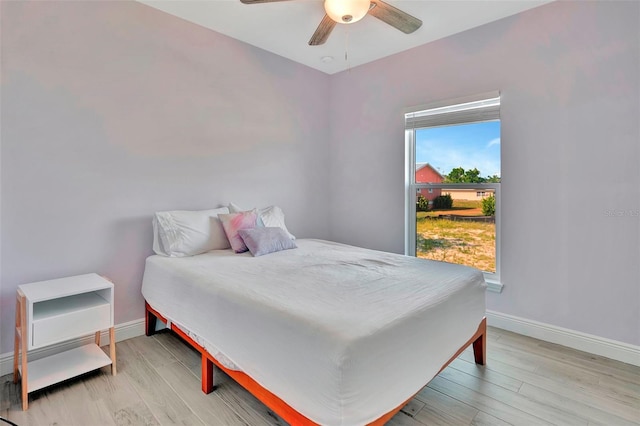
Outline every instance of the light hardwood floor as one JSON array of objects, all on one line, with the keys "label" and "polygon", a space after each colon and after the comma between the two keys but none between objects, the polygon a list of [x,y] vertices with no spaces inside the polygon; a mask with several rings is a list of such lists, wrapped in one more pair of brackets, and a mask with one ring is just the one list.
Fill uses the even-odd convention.
[{"label": "light hardwood floor", "polygon": [[[417,395],[388,424],[394,426],[457,425],[605,425],[609,426],[640,425],[640,368],[489,327],[488,364],[484,367],[474,365],[472,350],[466,351]],[[152,337],[141,336],[117,344],[118,376],[110,376],[109,368],[30,394],[29,411],[21,412],[19,385],[14,385],[11,376],[1,377],[0,415],[20,425],[167,425],[172,424],[195,425],[281,425],[285,423],[227,376],[218,373],[218,389],[207,396],[200,391],[200,356],[171,332],[161,332]]]}]

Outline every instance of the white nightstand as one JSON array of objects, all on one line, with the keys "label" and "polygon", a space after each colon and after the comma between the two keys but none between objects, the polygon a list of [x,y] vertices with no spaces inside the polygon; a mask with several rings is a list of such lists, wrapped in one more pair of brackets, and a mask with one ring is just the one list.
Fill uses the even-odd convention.
[{"label": "white nightstand", "polygon": [[[14,384],[21,377],[22,406],[25,411],[28,407],[28,393],[38,390],[56,383],[111,364],[112,375],[116,375],[116,363],[113,302],[113,283],[96,274],[82,275],[20,285],[17,290],[16,323],[14,346]],[[95,342],[57,354],[29,362],[27,360],[28,351],[72,339],[89,335],[95,333]],[[100,332],[109,328],[110,356],[106,355],[100,348]]]}]

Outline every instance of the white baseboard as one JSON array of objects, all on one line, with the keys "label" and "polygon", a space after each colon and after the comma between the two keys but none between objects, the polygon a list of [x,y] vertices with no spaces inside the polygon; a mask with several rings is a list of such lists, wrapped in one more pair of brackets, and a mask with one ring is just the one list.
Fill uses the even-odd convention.
[{"label": "white baseboard", "polygon": [[601,356],[637,366],[640,366],[640,346],[633,345],[552,325],[547,324],[493,311],[486,311],[487,325],[523,335]]},{"label": "white baseboard", "polygon": [[[94,335],[84,337],[48,346],[44,348],[34,350],[29,352],[29,361],[34,360],[75,348],[94,341]],[[116,325],[115,332],[116,342],[125,340],[145,334],[144,326],[145,324],[144,318]],[[0,355],[0,376],[13,373],[13,352]],[[110,343],[108,330],[101,332],[101,345],[103,346]]]}]

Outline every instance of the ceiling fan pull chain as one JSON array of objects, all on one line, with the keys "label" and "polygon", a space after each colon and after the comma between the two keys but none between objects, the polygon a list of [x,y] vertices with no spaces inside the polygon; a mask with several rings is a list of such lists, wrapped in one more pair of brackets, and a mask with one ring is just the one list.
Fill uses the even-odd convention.
[{"label": "ceiling fan pull chain", "polygon": [[345,60],[347,63],[347,70],[350,72],[351,67],[350,66],[348,55],[349,37],[349,28],[347,28],[345,32]]},{"label": "ceiling fan pull chain", "polygon": [[349,33],[348,29],[346,29],[345,34],[345,61],[348,61],[348,39]]}]

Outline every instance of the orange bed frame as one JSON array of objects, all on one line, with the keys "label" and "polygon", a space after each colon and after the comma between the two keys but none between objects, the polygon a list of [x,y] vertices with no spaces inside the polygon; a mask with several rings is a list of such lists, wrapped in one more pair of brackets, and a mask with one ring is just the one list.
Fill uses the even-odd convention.
[{"label": "orange bed frame", "polygon": [[[176,333],[202,355],[202,391],[207,394],[212,392],[215,388],[214,383],[214,365],[227,374],[292,426],[317,424],[298,412],[277,396],[260,385],[248,375],[240,371],[232,370],[225,367],[201,346],[176,325],[171,323],[170,329]],[[474,358],[476,363],[482,365],[486,364],[486,318],[483,318],[476,331],[470,338],[441,368],[438,373],[442,371],[468,347],[473,344]],[[148,337],[155,333],[156,321],[158,318],[163,322],[168,323],[165,317],[153,308],[145,300],[145,332]],[[406,405],[411,398],[368,425],[375,426],[383,425],[388,421]]]}]

